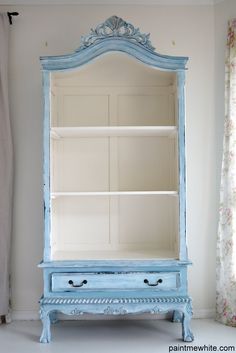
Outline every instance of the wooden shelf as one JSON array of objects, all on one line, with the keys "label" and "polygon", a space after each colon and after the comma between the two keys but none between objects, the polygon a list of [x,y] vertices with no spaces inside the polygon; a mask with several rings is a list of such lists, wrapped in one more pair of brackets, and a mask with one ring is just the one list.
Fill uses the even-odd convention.
[{"label": "wooden shelf", "polygon": [[133,260],[147,260],[153,259],[157,260],[176,259],[178,255],[172,250],[146,250],[139,249],[141,250],[124,251],[120,250],[114,251],[58,251],[54,252],[52,256],[54,261],[69,260],[116,260],[128,259]]},{"label": "wooden shelf", "polygon": [[101,192],[52,192],[50,197],[55,198],[65,196],[126,196],[130,196],[141,195],[139,196],[146,195],[163,195],[178,196],[178,192],[176,191],[105,191]]},{"label": "wooden shelf", "polygon": [[65,137],[69,138],[76,137],[90,137],[121,136],[159,136],[172,137],[177,134],[177,126],[118,126],[120,127],[114,126],[105,126],[103,127],[51,127],[51,138],[56,139],[65,138]]}]

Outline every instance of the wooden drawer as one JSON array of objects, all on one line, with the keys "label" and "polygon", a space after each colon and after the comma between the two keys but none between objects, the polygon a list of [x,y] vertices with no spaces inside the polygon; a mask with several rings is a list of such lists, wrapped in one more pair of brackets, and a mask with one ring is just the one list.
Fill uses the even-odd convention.
[{"label": "wooden drawer", "polygon": [[152,289],[161,291],[176,290],[180,287],[180,272],[136,272],[134,273],[64,273],[53,273],[52,276],[51,286],[52,292],[82,291],[87,290],[115,290]]}]

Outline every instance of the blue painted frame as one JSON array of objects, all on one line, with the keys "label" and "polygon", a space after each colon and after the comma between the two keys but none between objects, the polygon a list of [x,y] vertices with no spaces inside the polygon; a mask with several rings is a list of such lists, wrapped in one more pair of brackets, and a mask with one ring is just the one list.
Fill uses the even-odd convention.
[{"label": "blue painted frame", "polygon": [[[192,314],[191,300],[187,293],[187,267],[190,263],[187,256],[186,235],[186,194],[185,149],[185,110],[184,91],[187,57],[181,57],[162,55],[155,52],[147,34],[142,34],[136,27],[113,15],[103,23],[99,25],[86,36],[82,38],[81,46],[73,53],[68,55],[44,57],[40,58],[43,70],[44,108],[44,235],[44,257],[40,266],[44,272],[44,294],[40,302],[40,313],[43,325],[43,330],[40,340],[42,342],[49,342],[51,337],[50,330],[50,323],[55,321],[55,313],[60,311],[71,315],[86,313],[98,313],[120,315],[129,313],[146,312],[156,313],[174,310],[173,321],[182,321],[182,333],[184,341],[193,341],[193,336],[189,326]],[[52,261],[51,256],[50,229],[50,129],[50,72],[72,70],[110,52],[122,52],[138,60],[143,63],[159,70],[173,71],[177,73],[178,99],[178,133],[179,177],[179,259],[174,260],[116,260]],[[180,276],[180,288],[176,291],[165,291],[161,292],[152,288],[148,291],[139,289],[128,291],[104,291],[62,292],[58,293],[52,292],[51,283],[53,273],[84,273],[88,272],[98,274],[99,272],[110,273],[120,272],[125,273],[141,273],[147,271],[158,274],[165,272],[178,272]]]}]

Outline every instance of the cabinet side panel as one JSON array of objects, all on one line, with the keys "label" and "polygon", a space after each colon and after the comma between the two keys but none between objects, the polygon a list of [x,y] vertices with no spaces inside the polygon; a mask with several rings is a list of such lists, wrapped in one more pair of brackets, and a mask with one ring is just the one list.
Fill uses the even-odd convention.
[{"label": "cabinet side panel", "polygon": [[43,71],[43,79],[44,101],[44,168],[44,226],[44,261],[49,261],[51,257],[50,234],[50,91],[49,93],[50,87],[50,73],[47,71]]},{"label": "cabinet side panel", "polygon": [[185,152],[185,91],[184,87],[185,83],[185,71],[180,71],[177,76],[178,86],[178,105],[179,127],[178,132],[179,164],[179,224],[180,256],[180,260],[183,260],[187,258],[186,235],[186,187]]}]

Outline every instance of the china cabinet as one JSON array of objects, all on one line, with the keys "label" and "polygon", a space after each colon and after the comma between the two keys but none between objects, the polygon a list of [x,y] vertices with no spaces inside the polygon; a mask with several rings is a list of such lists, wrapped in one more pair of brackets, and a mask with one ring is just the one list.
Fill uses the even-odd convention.
[{"label": "china cabinet", "polygon": [[143,313],[159,314],[173,311],[173,320],[182,322],[182,336],[184,341],[193,341],[193,336],[189,326],[192,314],[191,300],[187,291],[187,267],[190,263],[187,255],[186,236],[185,173],[185,118],[184,95],[186,57],[176,57],[157,54],[152,46],[148,35],[116,16],[112,16],[82,38],[80,48],[70,55],[42,57],[44,96],[44,255],[41,265],[44,275],[44,292],[40,302],[40,311],[43,327],[40,342],[50,342],[50,326],[57,318],[57,313],[72,315],[93,314],[120,315]]}]

